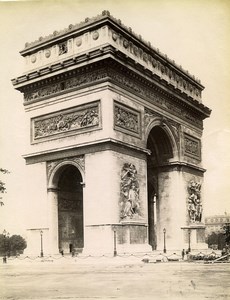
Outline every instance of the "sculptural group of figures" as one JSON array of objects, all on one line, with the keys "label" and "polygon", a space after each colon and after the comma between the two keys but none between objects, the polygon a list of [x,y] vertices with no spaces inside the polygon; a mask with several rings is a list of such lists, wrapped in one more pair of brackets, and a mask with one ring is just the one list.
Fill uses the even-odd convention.
[{"label": "sculptural group of figures", "polygon": [[200,196],[201,194],[201,184],[194,181],[192,181],[189,183],[188,190],[189,194],[188,201],[188,210],[190,222],[194,223],[195,222],[201,222],[202,216],[202,204]]},{"label": "sculptural group of figures", "polygon": [[137,178],[137,171],[134,165],[126,163],[123,167],[121,177],[121,219],[129,219],[138,218],[141,216],[140,211],[139,187],[139,184]]},{"label": "sculptural group of figures", "polygon": [[[126,162],[123,166],[121,174],[121,189],[120,212],[120,216],[122,220],[138,219],[142,218],[141,211],[141,204],[139,194],[139,184],[137,176],[137,171],[135,165]],[[203,210],[202,206],[201,195],[201,184],[191,180],[188,186],[188,191],[189,195],[188,200],[188,211],[189,219],[190,223],[201,222],[202,217],[202,210]]]},{"label": "sculptural group of figures", "polygon": [[77,112],[62,114],[56,115],[58,116],[48,118],[43,120],[39,120],[35,122],[34,134],[35,138],[43,137],[49,135],[65,131],[82,128],[89,126],[99,125],[99,119],[98,108],[96,107],[91,107],[93,108],[77,111]]}]

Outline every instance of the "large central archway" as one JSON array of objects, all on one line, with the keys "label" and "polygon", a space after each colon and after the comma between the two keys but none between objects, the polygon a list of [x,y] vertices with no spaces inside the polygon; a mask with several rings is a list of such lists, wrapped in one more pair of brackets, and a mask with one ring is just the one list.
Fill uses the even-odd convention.
[{"label": "large central archway", "polygon": [[174,149],[170,135],[170,131],[166,126],[160,123],[154,125],[150,131],[148,136],[147,143],[147,147],[152,154],[148,156],[147,163],[148,192],[148,211],[149,239],[149,243],[155,251],[157,248],[160,237],[159,237],[161,229],[162,229],[160,225],[164,217],[163,212],[161,208],[161,201],[164,201],[164,184],[166,184],[161,176],[162,168],[168,164],[174,157]]},{"label": "large central archway", "polygon": [[84,247],[83,220],[83,202],[82,181],[82,177],[80,172],[75,166],[71,165],[67,165],[63,167],[59,177],[58,184],[58,227],[59,245],[59,249],[65,252],[72,252],[76,250],[78,251]]}]

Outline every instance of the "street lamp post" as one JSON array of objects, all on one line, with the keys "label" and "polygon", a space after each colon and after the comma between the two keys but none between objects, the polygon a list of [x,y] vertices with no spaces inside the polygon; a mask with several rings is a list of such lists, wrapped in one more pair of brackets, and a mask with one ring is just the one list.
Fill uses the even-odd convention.
[{"label": "street lamp post", "polygon": [[191,240],[191,231],[192,230],[188,229],[188,250],[189,254],[191,251],[191,244],[190,246]]},{"label": "street lamp post", "polygon": [[116,232],[114,229],[114,257],[117,256],[116,242]]},{"label": "street lamp post", "polygon": [[43,257],[43,232],[41,229],[40,233],[41,239],[41,251],[40,256]]},{"label": "street lamp post", "polygon": [[165,237],[166,233],[166,229],[164,227],[163,231],[164,237],[164,247],[163,252],[166,253],[166,235]]}]

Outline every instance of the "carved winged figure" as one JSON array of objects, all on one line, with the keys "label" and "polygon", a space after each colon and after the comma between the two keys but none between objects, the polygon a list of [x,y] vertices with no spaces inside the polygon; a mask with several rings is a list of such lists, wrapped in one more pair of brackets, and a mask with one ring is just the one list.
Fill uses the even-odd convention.
[{"label": "carved winged figure", "polygon": [[188,200],[188,211],[190,222],[194,223],[195,222],[201,222],[202,214],[202,205],[200,197],[201,195],[201,184],[196,182],[193,180],[189,183],[188,188],[189,195]]},{"label": "carved winged figure", "polygon": [[128,218],[139,217],[140,215],[140,209],[139,188],[139,184],[137,178],[137,172],[135,166],[132,164],[125,163],[123,167],[121,177],[121,218],[123,219]]}]

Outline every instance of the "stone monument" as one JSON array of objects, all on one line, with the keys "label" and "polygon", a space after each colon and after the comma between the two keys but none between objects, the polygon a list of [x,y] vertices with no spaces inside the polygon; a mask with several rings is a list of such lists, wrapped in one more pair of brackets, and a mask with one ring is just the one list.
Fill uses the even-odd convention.
[{"label": "stone monument", "polygon": [[55,254],[61,251],[65,253],[76,251],[84,254],[113,253],[114,249],[119,253],[133,253],[167,249],[174,250],[186,248],[201,249],[204,245],[204,225],[202,221],[202,186],[204,170],[202,166],[201,143],[203,120],[210,115],[211,110],[202,104],[201,93],[204,88],[198,80],[136,34],[107,11],[103,11],[101,15],[91,18],[45,37],[41,37],[35,42],[27,43],[20,53],[25,59],[25,73],[11,81],[15,88],[23,93],[25,112],[28,128],[28,153],[23,156],[33,177],[40,179],[35,183],[40,195],[32,195],[38,208],[37,214],[45,217],[41,224],[28,230],[28,250],[38,238],[39,225],[43,228],[44,244],[44,253]]}]

